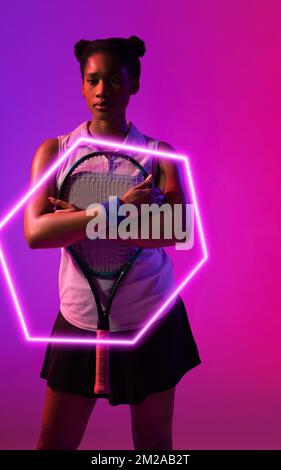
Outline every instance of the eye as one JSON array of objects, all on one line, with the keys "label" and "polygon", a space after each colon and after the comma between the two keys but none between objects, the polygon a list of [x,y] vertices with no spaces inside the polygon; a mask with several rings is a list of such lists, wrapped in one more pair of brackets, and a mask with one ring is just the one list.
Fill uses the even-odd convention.
[{"label": "eye", "polygon": [[99,80],[95,79],[89,79],[88,82],[92,84],[93,86],[98,83],[96,82]]},{"label": "eye", "polygon": [[116,84],[120,83],[120,78],[117,76],[113,76],[112,75],[111,80]]},{"label": "eye", "polygon": [[[118,76],[114,75],[112,77],[111,75],[111,79],[110,77],[112,83],[115,84],[119,84],[120,82],[120,78]],[[89,82],[92,86],[96,86],[98,82],[98,79],[94,79],[94,78],[92,79],[88,79],[88,84]]]}]

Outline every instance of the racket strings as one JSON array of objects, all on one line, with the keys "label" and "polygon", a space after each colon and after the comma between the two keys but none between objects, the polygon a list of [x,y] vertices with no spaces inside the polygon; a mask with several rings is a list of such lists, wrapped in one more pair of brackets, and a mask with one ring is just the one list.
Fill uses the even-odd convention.
[{"label": "racket strings", "polygon": [[[119,157],[110,157],[103,155],[95,156],[81,162],[68,177],[62,189],[61,198],[70,202],[82,209],[86,209],[90,205],[108,201],[110,196],[117,196],[121,198],[129,189],[135,186],[143,181],[145,177],[140,171],[138,167],[129,160]],[[114,276],[120,272],[125,264],[133,258],[139,249],[133,246],[118,242],[117,240],[103,239],[93,239],[86,238],[71,246],[75,252],[86,264],[90,272],[95,276],[106,277]]]}]

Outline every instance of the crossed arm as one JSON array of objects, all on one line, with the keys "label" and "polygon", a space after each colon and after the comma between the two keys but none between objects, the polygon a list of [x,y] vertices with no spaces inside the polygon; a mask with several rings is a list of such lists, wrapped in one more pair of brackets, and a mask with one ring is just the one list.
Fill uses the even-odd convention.
[{"label": "crossed arm", "polygon": [[[56,183],[54,175],[41,186],[34,196],[29,202],[26,207],[24,215],[24,234],[30,248],[47,248],[68,246],[86,237],[86,228],[88,223],[98,214],[98,209],[93,215],[86,215],[86,210],[78,210],[68,204],[59,203],[57,200],[52,202],[47,198],[52,195],[56,196]],[[185,230],[185,205],[187,202],[187,195],[184,187],[181,166],[176,162],[170,159],[163,159],[159,159],[160,173],[159,187],[160,187],[164,196],[163,203],[167,203],[171,205],[173,213],[173,204],[182,204],[183,210],[182,214],[183,224],[183,230]],[[40,145],[33,159],[31,170],[31,184],[34,185],[56,159],[58,154],[58,143],[57,139],[48,139]],[[164,214],[160,213],[160,239],[142,239],[140,230],[139,235],[137,239],[129,239],[123,242],[145,248],[155,248],[174,245],[178,242],[186,240],[177,240],[174,236],[171,238],[165,238],[164,233]],[[175,152],[174,148],[166,143],[162,142],[158,145],[160,150],[171,152]],[[53,203],[60,206],[63,210],[53,212]],[[153,215],[149,216],[152,222]],[[140,229],[140,222],[138,225]]]}]

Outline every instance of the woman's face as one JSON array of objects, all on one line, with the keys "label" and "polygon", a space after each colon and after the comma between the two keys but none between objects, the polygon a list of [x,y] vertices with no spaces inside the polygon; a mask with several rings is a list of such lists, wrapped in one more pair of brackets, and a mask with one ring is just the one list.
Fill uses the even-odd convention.
[{"label": "woman's face", "polygon": [[[130,79],[128,72],[127,67],[121,65],[117,58],[110,54],[103,52],[98,52],[89,57],[84,70],[84,79],[82,85],[82,94],[86,101],[88,107],[93,116],[94,120],[112,120],[122,116],[125,112],[132,94],[136,94],[139,88],[139,79]],[[102,107],[102,102],[105,105]],[[98,103],[101,103],[99,107]]]}]

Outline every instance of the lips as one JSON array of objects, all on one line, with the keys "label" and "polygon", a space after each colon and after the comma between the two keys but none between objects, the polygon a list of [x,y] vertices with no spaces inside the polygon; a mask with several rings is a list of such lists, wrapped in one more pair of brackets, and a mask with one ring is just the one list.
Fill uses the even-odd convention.
[{"label": "lips", "polygon": [[108,107],[112,105],[110,103],[105,101],[102,101],[100,102],[95,103],[95,105],[93,106],[98,107],[96,106],[101,107]]},{"label": "lips", "polygon": [[111,106],[111,105],[107,103],[105,104],[106,103],[101,104],[97,103],[99,104],[95,104],[94,106],[97,111],[104,112],[108,112]]}]

